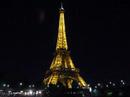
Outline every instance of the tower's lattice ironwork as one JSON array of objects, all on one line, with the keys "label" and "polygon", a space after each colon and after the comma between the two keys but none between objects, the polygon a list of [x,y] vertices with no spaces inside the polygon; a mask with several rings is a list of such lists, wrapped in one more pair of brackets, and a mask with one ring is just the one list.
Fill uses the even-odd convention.
[{"label": "tower's lattice ironwork", "polygon": [[87,88],[87,85],[83,78],[81,77],[79,73],[79,69],[75,67],[75,66],[70,56],[70,54],[68,50],[67,40],[66,35],[65,27],[64,10],[63,6],[62,5],[59,11],[59,23],[58,34],[56,47],[56,51],[52,62],[49,70],[46,72],[45,77],[43,81],[45,85],[49,86],[50,84],[57,85],[59,84],[57,83],[60,83],[67,88],[73,88],[73,83],[75,83],[81,88]]}]

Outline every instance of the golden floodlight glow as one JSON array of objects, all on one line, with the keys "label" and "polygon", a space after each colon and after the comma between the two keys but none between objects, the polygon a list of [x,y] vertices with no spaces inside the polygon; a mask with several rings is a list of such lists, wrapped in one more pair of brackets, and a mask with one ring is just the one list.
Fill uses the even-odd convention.
[{"label": "golden floodlight glow", "polygon": [[56,50],[60,49],[63,48],[61,49],[66,49],[67,51],[68,48],[66,36],[65,27],[64,13],[64,11],[62,8],[60,11],[59,27],[58,32],[58,36],[57,41]]},{"label": "golden floodlight glow", "polygon": [[56,46],[56,52],[52,62],[49,70],[46,72],[45,77],[43,81],[46,86],[48,86],[52,84],[54,85],[58,85],[59,83],[66,87],[67,88],[73,88],[73,83],[77,83],[77,85],[81,88],[88,88],[88,86],[84,80],[80,75],[79,73],[79,69],[75,67],[75,66],[72,60],[69,52],[68,49],[66,34],[65,27],[64,10],[63,6],[61,6],[59,13],[60,17],[59,15],[59,23],[58,34]]}]

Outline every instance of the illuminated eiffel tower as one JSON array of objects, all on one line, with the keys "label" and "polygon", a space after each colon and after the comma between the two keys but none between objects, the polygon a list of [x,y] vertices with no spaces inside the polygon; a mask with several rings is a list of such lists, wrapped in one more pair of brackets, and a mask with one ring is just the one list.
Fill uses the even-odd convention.
[{"label": "illuminated eiffel tower", "polygon": [[59,21],[58,36],[57,40],[55,56],[54,57],[49,70],[46,72],[45,77],[43,81],[46,86],[53,85],[58,85],[58,83],[62,84],[64,87],[69,89],[73,88],[73,84],[76,83],[77,86],[82,89],[87,88],[88,88],[88,86],[81,76],[80,77],[79,70],[79,69],[75,67],[75,66],[70,56],[70,54],[68,50],[67,40],[66,35],[65,26],[64,13],[64,9],[62,4],[61,3],[61,7],[59,11]]}]

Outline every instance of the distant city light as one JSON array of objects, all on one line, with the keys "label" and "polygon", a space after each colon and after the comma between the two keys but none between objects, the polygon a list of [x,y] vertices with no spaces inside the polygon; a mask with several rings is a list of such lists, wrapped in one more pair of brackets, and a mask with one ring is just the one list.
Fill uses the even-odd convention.
[{"label": "distant city light", "polygon": [[110,84],[112,84],[111,80],[109,83]]},{"label": "distant city light", "polygon": [[22,83],[18,84],[21,86],[24,84]]},{"label": "distant city light", "polygon": [[42,94],[42,91],[38,91],[39,94]]},{"label": "distant city light", "polygon": [[39,91],[36,91],[36,95],[40,94],[39,93]]},{"label": "distant city light", "polygon": [[24,94],[26,97],[27,93],[27,92],[25,92]]},{"label": "distant city light", "polygon": [[99,83],[96,85],[101,86],[101,84]]},{"label": "distant city light", "polygon": [[115,83],[111,84],[114,86],[115,86]]},{"label": "distant city light", "polygon": [[56,86],[59,88],[59,85]]},{"label": "distant city light", "polygon": [[90,84],[88,84],[88,87],[90,87]]},{"label": "distant city light", "polygon": [[9,83],[8,85],[7,83],[7,87],[10,87]]},{"label": "distant city light", "polygon": [[8,91],[8,93],[11,93],[13,91]]},{"label": "distant city light", "polygon": [[125,85],[124,81],[122,84]]},{"label": "distant city light", "polygon": [[20,91],[20,93],[23,93],[23,91]]},{"label": "distant city light", "polygon": [[[122,80],[120,80],[117,82],[113,82],[109,81],[111,82],[102,83],[102,82],[94,84],[91,84],[91,87],[89,83],[88,85],[88,89],[90,93],[91,94],[95,97],[95,96],[99,96],[103,94],[101,92],[100,90],[104,89],[106,91],[105,94],[106,96],[105,97],[109,96],[113,96],[113,93],[115,96],[115,90],[116,88],[117,95],[120,96],[120,97],[125,95],[127,93],[125,92],[124,92],[123,88],[126,87],[127,87],[127,85],[126,81]],[[26,85],[25,87],[29,87],[24,89],[19,90],[19,87],[16,88],[16,90],[11,87],[12,86],[14,85],[12,85],[7,83],[3,83],[1,84],[2,86],[0,89],[0,93],[2,93],[5,95],[6,95],[8,96],[3,96],[6,97],[13,97],[17,95],[17,94],[21,96],[19,97],[23,96],[26,97],[37,96],[35,97],[40,97],[45,94],[43,93],[46,91],[47,91],[46,94],[49,95],[49,92],[47,87],[43,88],[43,90],[39,90],[35,89],[35,85],[33,84]],[[72,94],[76,95],[76,92],[72,92],[68,94]],[[18,83],[20,86],[24,84],[22,83]],[[60,85],[55,86],[58,88],[60,88]],[[77,86],[76,89],[77,87],[77,89],[81,87]],[[118,87],[122,89],[120,89],[118,91]],[[0,97],[3,97],[2,95],[0,94]],[[117,83],[119,82],[119,84]],[[84,96],[83,94],[82,96]]]},{"label": "distant city light", "polygon": [[32,95],[33,93],[33,91],[31,90],[29,90],[29,95]]},{"label": "distant city light", "polygon": [[122,83],[125,81],[121,80]]},{"label": "distant city light", "polygon": [[122,85],[126,85],[125,84],[124,80],[121,80]]},{"label": "distant city light", "polygon": [[31,88],[31,85],[29,85],[29,88]]},{"label": "distant city light", "polygon": [[35,87],[34,83],[32,86],[33,87]]},{"label": "distant city light", "polygon": [[97,88],[97,86],[94,87]]},{"label": "distant city light", "polygon": [[89,92],[92,92],[92,88],[90,86],[89,88]]},{"label": "distant city light", "polygon": [[6,87],[6,84],[3,84],[3,87]]},{"label": "distant city light", "polygon": [[106,85],[107,88],[110,86]]}]

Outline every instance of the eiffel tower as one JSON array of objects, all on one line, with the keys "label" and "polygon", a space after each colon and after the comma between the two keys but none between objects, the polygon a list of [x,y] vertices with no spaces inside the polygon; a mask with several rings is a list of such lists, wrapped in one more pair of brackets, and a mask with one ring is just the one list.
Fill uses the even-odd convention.
[{"label": "eiffel tower", "polygon": [[53,85],[58,85],[58,83],[62,84],[64,87],[69,89],[73,88],[73,84],[76,83],[77,86],[82,89],[87,89],[88,87],[87,83],[84,80],[80,75],[79,73],[79,69],[75,67],[75,66],[71,58],[68,48],[66,34],[65,27],[64,10],[63,6],[61,3],[61,7],[59,11],[59,23],[58,34],[56,47],[56,51],[52,62],[50,68],[46,73],[43,81],[46,86]]}]

